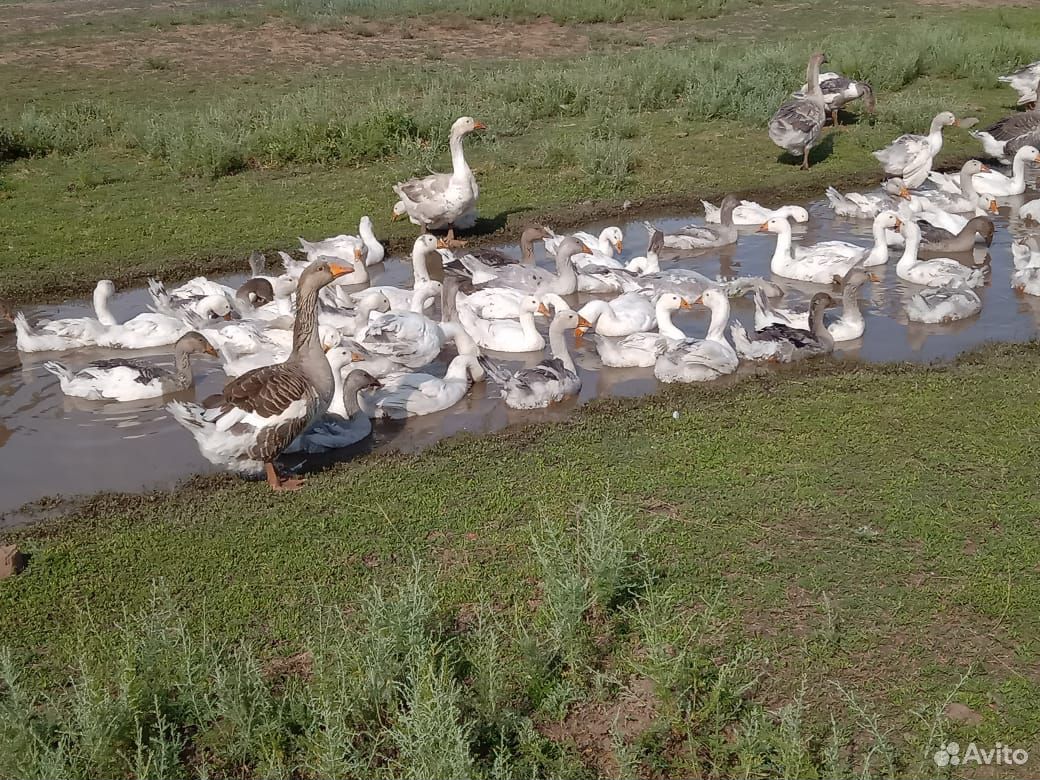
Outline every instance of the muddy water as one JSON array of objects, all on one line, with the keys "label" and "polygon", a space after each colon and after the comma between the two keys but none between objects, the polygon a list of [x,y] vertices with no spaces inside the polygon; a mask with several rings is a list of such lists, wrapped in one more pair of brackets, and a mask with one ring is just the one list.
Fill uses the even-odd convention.
[{"label": "muddy water", "polygon": [[[169,488],[186,476],[215,469],[197,453],[193,438],[168,417],[162,400],[122,404],[107,404],[64,398],[55,379],[41,367],[43,360],[57,357],[75,366],[114,353],[101,350],[83,350],[73,355],[18,355],[13,333],[0,334],[0,514],[0,526],[20,523],[26,518],[15,508],[44,496],[146,488]],[[1003,208],[991,251],[991,272],[981,293],[984,305],[979,317],[945,326],[907,323],[903,304],[916,289],[897,279],[894,268],[897,249],[889,265],[875,270],[882,280],[863,288],[866,333],[860,340],[840,345],[839,354],[866,361],[931,361],[949,358],[984,343],[1024,341],[1033,337],[1040,322],[1040,299],[1017,294],[1009,287],[1012,231],[1018,236],[1030,230]],[[575,355],[584,381],[580,397],[547,410],[518,413],[495,399],[496,387],[478,382],[464,402],[444,412],[399,423],[376,422],[373,440],[341,454],[344,459],[368,450],[416,451],[454,433],[493,431],[512,423],[565,418],[578,404],[597,396],[633,396],[653,392],[657,385],[651,369],[604,369],[590,340]],[[748,229],[734,248],[677,262],[711,276],[768,275],[774,237]],[[799,228],[803,243],[846,239],[866,246],[871,242],[869,223],[836,219],[825,203],[810,203],[811,222]],[[197,391],[199,398],[220,390],[225,379],[215,360],[196,361]],[[410,284],[410,263],[392,258],[374,270],[374,284]],[[116,317],[129,317],[148,308],[148,292],[135,289],[118,295],[111,304]],[[56,307],[26,310],[29,318],[91,315],[88,302],[77,301]],[[697,306],[674,320],[690,335],[702,335],[707,328],[707,311]],[[647,235],[641,222],[625,225],[625,257],[644,253]],[[787,304],[805,303],[819,287],[780,280],[788,289]],[[734,301],[733,315],[751,326],[754,308],[749,300]],[[541,355],[497,355],[513,365],[537,363]],[[691,217],[657,220],[666,231],[691,222]],[[157,356],[156,361],[170,365],[165,349],[134,353]],[[427,371],[441,373],[450,354]],[[246,277],[229,277],[232,285]]]}]

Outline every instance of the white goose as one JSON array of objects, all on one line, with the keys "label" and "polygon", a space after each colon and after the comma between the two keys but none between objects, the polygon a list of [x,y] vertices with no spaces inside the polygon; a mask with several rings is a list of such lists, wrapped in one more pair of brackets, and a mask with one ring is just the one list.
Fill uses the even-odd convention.
[{"label": "white goose", "polygon": [[1012,176],[1008,177],[998,171],[992,171],[974,174],[972,181],[976,190],[981,196],[1002,197],[1021,195],[1026,189],[1025,175],[1025,167],[1027,162],[1040,162],[1040,151],[1034,146],[1028,145],[1022,147],[1015,153],[1012,163]]},{"label": "white goose", "polygon": [[574,238],[568,236],[559,245],[556,251],[556,274],[544,268],[513,264],[497,267],[488,266],[471,256],[463,256],[458,259],[465,272],[469,274],[474,285],[486,284],[492,282],[497,286],[507,287],[527,292],[538,297],[550,293],[561,296],[572,295],[578,288],[578,276],[573,260],[575,254],[588,251],[588,246]]},{"label": "white goose", "polygon": [[888,258],[888,246],[884,231],[889,227],[897,227],[900,223],[899,217],[893,212],[882,212],[874,220],[874,246],[870,249],[840,241],[822,242],[809,247],[799,247],[792,252],[792,228],[786,219],[773,218],[759,228],[761,232],[771,232],[777,235],[777,244],[771,260],[771,269],[774,274],[804,281],[822,284],[831,284],[837,276],[840,280],[855,266],[869,266],[886,263]]},{"label": "white goose", "polygon": [[651,299],[643,292],[626,293],[610,301],[602,300],[590,301],[577,310],[580,315],[593,324],[593,328],[597,334],[610,337],[620,337],[651,330],[656,326],[655,307]]},{"label": "white goose", "polygon": [[460,292],[457,296],[459,321],[478,346],[484,349],[503,352],[522,352],[541,351],[545,345],[545,339],[539,332],[535,323],[535,315],[550,316],[548,308],[534,296],[528,296],[520,302],[519,319],[482,319],[466,303],[466,296]]},{"label": "white goose", "polygon": [[590,323],[572,310],[564,310],[556,314],[549,328],[549,339],[552,356],[531,367],[512,372],[507,368],[484,357],[478,359],[490,378],[503,387],[503,395],[506,405],[515,409],[526,409],[543,408],[578,393],[581,387],[581,381],[566,342],[566,329],[577,329],[576,337],[581,334],[581,329],[590,327]]},{"label": "white goose", "polygon": [[[485,320],[500,319],[518,319],[520,314],[520,303],[530,295],[523,291],[501,287],[487,287],[473,291],[468,295],[459,296],[457,302],[458,308],[467,307],[477,316]],[[557,310],[571,307],[561,296],[550,293],[538,297],[541,302]]]},{"label": "white goose", "polygon": [[943,258],[922,261],[917,258],[921,239],[921,230],[914,221],[903,221],[902,228],[906,243],[904,251],[896,266],[897,275],[906,281],[924,286],[941,287],[961,281],[971,287],[980,286],[984,280],[982,269],[967,267],[953,259]]},{"label": "white goose", "polygon": [[[601,263],[613,260],[615,251],[620,255],[623,250],[623,231],[617,226],[608,226],[600,231],[598,237],[584,231],[575,232],[569,236],[576,239],[587,247],[589,251],[576,254],[575,261],[579,267],[590,261]],[[558,235],[550,231],[550,235],[542,240],[548,254],[555,256],[566,236]]]},{"label": "white goose", "polygon": [[979,313],[982,308],[982,301],[979,294],[962,281],[956,281],[941,287],[928,289],[915,293],[906,304],[907,320],[931,324],[950,322],[968,318]]},{"label": "white goose", "polygon": [[1029,295],[1040,296],[1040,239],[1036,236],[1030,236],[1012,243],[1012,256],[1014,269],[1011,275],[1011,285],[1013,289]]},{"label": "white goose", "polygon": [[739,361],[736,351],[726,338],[725,331],[730,316],[730,303],[725,294],[719,289],[707,289],[695,303],[703,303],[712,311],[707,336],[703,339],[686,339],[672,344],[655,362],[654,373],[659,380],[666,383],[710,381],[736,371]]},{"label": "white goose", "polygon": [[377,295],[388,301],[390,311],[411,311],[420,312],[430,308],[440,295],[442,291],[442,284],[434,279],[416,284],[412,289],[389,286],[375,286],[347,294],[349,306],[355,306],[364,300]]},{"label": "white goose", "polygon": [[119,324],[109,307],[109,302],[115,291],[114,283],[109,280],[101,280],[96,284],[93,294],[93,305],[95,317],[68,318],[53,320],[40,320],[33,325],[29,324],[23,313],[19,312],[13,320],[15,328],[17,349],[22,352],[64,351],[94,345],[105,328]]},{"label": "white goose", "polygon": [[[739,205],[734,208],[732,216],[733,224],[741,226],[757,226],[775,216],[783,217],[792,220],[797,223],[806,223],[809,219],[809,213],[804,207],[795,205],[787,205],[774,209],[769,209],[753,201],[741,200]],[[701,201],[705,214],[705,222],[710,223],[721,223],[721,208],[707,201]]]},{"label": "white goose", "polygon": [[[877,282],[880,278],[859,268],[854,268],[846,275],[842,292],[842,316],[828,325],[827,329],[834,341],[847,341],[859,338],[864,333],[865,323],[860,305],[859,296],[860,289],[868,281]],[[810,310],[798,311],[787,308],[774,308],[762,290],[755,290],[755,330],[762,330],[774,324],[781,324],[798,329],[809,330],[810,324]]]},{"label": "white goose", "polygon": [[1010,74],[998,77],[998,81],[1006,83],[1019,94],[1018,105],[1036,106],[1040,89],[1040,61],[1036,61],[1020,68]]},{"label": "white goose", "polygon": [[62,392],[66,395],[90,400],[123,402],[154,398],[188,389],[195,383],[191,367],[191,355],[198,354],[217,355],[213,347],[199,332],[189,331],[177,341],[174,351],[174,372],[144,361],[122,358],[115,358],[95,361],[76,371],[71,370],[61,363],[50,361],[43,363],[45,369],[58,378]]},{"label": "white goose", "polygon": [[464,156],[462,140],[465,136],[477,130],[486,129],[486,125],[469,117],[461,117],[452,124],[449,141],[452,163],[452,173],[435,173],[428,176],[398,183],[392,187],[399,199],[393,213],[395,220],[399,212],[406,213],[412,223],[426,230],[448,228],[449,238],[454,239],[454,229],[468,229],[476,223],[479,189],[473,173]]},{"label": "white goose", "polygon": [[672,313],[681,309],[690,309],[691,305],[687,299],[675,293],[663,293],[658,298],[655,308],[657,332],[639,332],[621,337],[608,337],[601,335],[594,337],[597,351],[603,364],[610,367],[650,367],[655,365],[657,358],[665,352],[671,343],[687,339],[685,333],[673,324],[671,317]]},{"label": "white goose", "polygon": [[896,197],[909,198],[909,193],[902,180],[897,178],[888,180],[882,184],[882,193],[864,193],[854,192],[842,193],[833,187],[827,187],[826,194],[829,204],[837,216],[860,219],[874,219],[880,212],[897,208]]},{"label": "white goose", "polygon": [[909,188],[919,187],[927,178],[935,158],[941,150],[943,143],[943,129],[948,126],[959,126],[959,120],[950,111],[944,111],[935,116],[932,121],[927,135],[906,134],[899,137],[883,149],[873,152],[874,156],[880,161],[885,172],[892,176],[900,176]]},{"label": "white goose", "polygon": [[383,387],[368,394],[365,402],[372,410],[373,416],[397,419],[431,414],[451,407],[460,402],[470,389],[472,383],[483,379],[486,373],[474,355],[459,355],[452,359],[443,378],[424,373],[401,374],[387,381]]},{"label": "white goose", "polygon": [[322,257],[327,257],[339,260],[345,263],[353,260],[359,250],[362,258],[368,267],[382,262],[385,257],[385,247],[375,236],[371,218],[366,215],[361,217],[359,224],[359,235],[355,236],[343,234],[314,242],[307,241],[301,237],[298,239],[302,250],[312,262]]}]

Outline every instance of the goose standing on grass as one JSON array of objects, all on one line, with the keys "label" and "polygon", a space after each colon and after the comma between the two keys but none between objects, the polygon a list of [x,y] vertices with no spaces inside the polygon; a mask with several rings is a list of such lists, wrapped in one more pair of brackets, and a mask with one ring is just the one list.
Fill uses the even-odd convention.
[{"label": "goose standing on grass", "polygon": [[[826,327],[835,342],[855,340],[861,336],[865,329],[865,322],[860,304],[860,289],[868,282],[879,282],[880,278],[859,268],[853,268],[845,277],[842,292],[842,315]],[[755,290],[755,330],[762,330],[774,324],[780,324],[808,331],[810,327],[810,310],[798,311],[787,308],[774,308],[762,290]]]},{"label": "goose standing on grass", "polygon": [[486,374],[475,355],[458,355],[450,362],[443,378],[420,372],[399,375],[386,382],[385,386],[366,394],[365,405],[371,409],[372,416],[393,419],[403,419],[435,413],[452,407],[463,399],[474,382],[482,380]]},{"label": "goose standing on grass", "polygon": [[725,333],[730,314],[730,302],[721,290],[712,288],[705,291],[694,303],[701,303],[711,310],[711,318],[705,339],[686,339],[672,343],[666,351],[658,357],[655,363],[654,375],[664,383],[710,381],[735,372],[739,364],[737,353],[727,339]]},{"label": "goose standing on grass", "polygon": [[1013,114],[998,121],[983,131],[971,131],[971,135],[981,142],[986,153],[1007,164],[1021,147],[1027,145],[1040,147],[1040,111],[1034,110]]},{"label": "goose standing on grass", "polygon": [[195,354],[218,355],[212,345],[199,332],[189,331],[176,342],[174,350],[174,371],[140,360],[117,358],[95,361],[76,371],[71,370],[61,363],[50,361],[43,363],[44,368],[58,378],[62,392],[68,396],[101,401],[132,401],[158,397],[189,389],[194,383],[190,357]]},{"label": "goose standing on grass", "polygon": [[1016,196],[1024,193],[1026,187],[1025,176],[1025,167],[1027,162],[1040,162],[1040,151],[1036,146],[1026,145],[1018,149],[1014,156],[1012,163],[1012,176],[1008,177],[998,171],[992,171],[975,174],[972,178],[973,185],[978,193],[983,196],[998,197]]},{"label": "goose standing on grass", "polygon": [[591,327],[590,323],[571,309],[556,313],[549,329],[549,340],[552,357],[541,361],[537,365],[512,372],[507,368],[485,357],[479,358],[480,364],[491,379],[502,386],[506,405],[514,409],[528,409],[543,408],[578,393],[581,387],[581,381],[566,342],[566,330],[576,329],[576,338],[581,335],[583,329]]},{"label": "goose standing on grass", "polygon": [[919,285],[934,287],[943,287],[960,281],[971,287],[980,286],[984,280],[982,269],[968,267],[952,259],[941,258],[922,261],[917,258],[921,241],[921,230],[915,222],[907,221],[902,223],[902,229],[906,242],[904,251],[896,266],[896,272],[900,279]]},{"label": "goose standing on grass", "polygon": [[984,244],[988,247],[992,245],[995,229],[993,221],[986,216],[975,216],[968,220],[963,228],[958,233],[953,233],[942,228],[938,227],[923,219],[917,221],[922,234],[921,251],[932,252],[969,252],[973,250],[977,234],[982,237]]},{"label": "goose standing on grass", "polygon": [[802,155],[801,168],[806,171],[809,167],[809,155],[812,148],[817,145],[826,117],[826,106],[819,82],[819,67],[828,60],[823,53],[817,52],[810,57],[807,69],[806,88],[804,95],[790,99],[782,104],[769,122],[768,135],[777,146],[795,156]]},{"label": "goose standing on grass", "polygon": [[555,234],[545,226],[535,225],[525,229],[521,234],[520,241],[521,256],[519,260],[499,250],[492,248],[479,248],[471,250],[469,254],[488,267],[496,267],[514,264],[520,264],[532,267],[535,263],[534,246],[537,242],[552,238]]},{"label": "goose standing on grass", "polygon": [[824,310],[833,304],[833,300],[827,293],[814,294],[810,302],[809,315],[810,326],[808,330],[775,323],[749,336],[740,322],[735,322],[730,329],[736,351],[741,357],[757,361],[765,360],[784,363],[833,352],[834,340],[824,324]]},{"label": "goose standing on grass", "polygon": [[310,242],[300,237],[298,238],[302,251],[306,254],[308,261],[313,262],[325,258],[347,264],[354,260],[359,253],[366,266],[376,265],[385,259],[385,248],[375,235],[371,218],[366,215],[361,217],[359,224],[359,235],[355,236],[343,234],[318,241]]},{"label": "goose standing on grass", "polygon": [[1019,94],[1018,104],[1031,108],[1036,108],[1040,86],[1040,61],[1036,61],[1020,68],[1010,74],[998,77],[998,81],[1006,83]]},{"label": "goose standing on grass", "polygon": [[[736,242],[739,235],[734,223],[734,213],[740,202],[736,195],[729,194],[723,200],[720,207],[719,227],[710,227],[692,224],[682,228],[673,233],[663,233],[663,246],[672,249],[687,251],[714,248],[730,245]],[[644,222],[644,226],[651,236],[659,229],[650,222]]]},{"label": "goose standing on grass", "polygon": [[98,338],[107,327],[116,326],[118,322],[108,306],[115,291],[114,283],[109,280],[99,280],[96,285],[93,294],[93,305],[95,317],[68,318],[52,320],[41,320],[30,326],[23,313],[19,312],[12,319],[16,333],[16,345],[18,350],[27,353],[49,351],[62,351],[96,345]]},{"label": "goose standing on grass", "polygon": [[959,126],[959,121],[952,112],[944,111],[934,117],[927,135],[905,134],[899,137],[883,149],[873,152],[873,156],[881,162],[884,171],[891,176],[900,177],[908,188],[918,187],[926,180],[932,168],[933,160],[941,150],[943,143],[943,129],[948,126]]},{"label": "goose standing on grass", "polygon": [[[839,110],[849,103],[862,98],[867,112],[873,114],[876,109],[876,101],[873,89],[869,83],[850,79],[836,72],[819,73],[819,84],[823,97],[826,110],[830,112],[833,127],[839,127]],[[803,95],[808,92],[808,83],[802,85],[798,94]]]},{"label": "goose standing on grass", "polygon": [[906,304],[907,320],[931,324],[951,322],[977,315],[982,310],[982,301],[979,295],[962,281],[957,281],[938,288],[931,288],[915,293]]},{"label": "goose standing on grass", "polygon": [[213,463],[243,473],[265,473],[269,486],[275,490],[293,490],[302,486],[304,480],[280,477],[273,462],[286,447],[325,413],[334,395],[335,381],[318,336],[317,310],[319,289],[347,271],[345,267],[322,261],[310,265],[300,278],[292,352],[285,362],[250,371],[227,384],[222,393],[204,406],[174,402],[167,407],[175,419],[193,434],[202,454]]},{"label": "goose standing on grass", "polygon": [[610,367],[652,367],[672,343],[685,340],[686,336],[672,321],[671,316],[674,311],[693,308],[687,299],[675,293],[664,293],[659,296],[655,305],[656,332],[648,331],[634,333],[621,337],[611,337],[597,334],[594,339],[599,356],[604,365]]},{"label": "goose standing on grass", "polygon": [[332,371],[335,387],[332,399],[324,416],[297,438],[284,450],[283,454],[302,453],[317,454],[348,447],[368,437],[372,431],[371,419],[359,407],[359,393],[382,387],[380,381],[363,369],[358,369],[353,361],[360,357],[350,349],[338,347],[329,351],[326,356]]},{"label": "goose standing on grass", "polygon": [[[785,217],[797,223],[806,223],[809,219],[809,213],[804,207],[795,205],[787,205],[774,209],[769,209],[753,201],[741,200],[739,204],[733,211],[732,218],[733,224],[740,226],[756,226],[775,216]],[[720,223],[722,218],[721,207],[703,200],[701,202],[705,212],[705,222],[710,223]]]},{"label": "goose standing on grass", "polygon": [[454,122],[450,132],[449,141],[452,163],[452,173],[436,173],[396,184],[392,187],[400,200],[394,210],[395,220],[399,210],[407,214],[411,222],[421,227],[423,231],[448,229],[448,241],[454,241],[454,229],[469,229],[476,224],[479,189],[474,175],[464,156],[462,139],[467,135],[477,130],[486,129],[486,125],[470,117],[461,117]]}]

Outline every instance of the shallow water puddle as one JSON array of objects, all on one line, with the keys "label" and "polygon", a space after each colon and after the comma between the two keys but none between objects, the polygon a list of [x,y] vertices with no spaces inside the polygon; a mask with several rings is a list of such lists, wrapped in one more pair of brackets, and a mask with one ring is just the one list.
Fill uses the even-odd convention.
[{"label": "shallow water puddle", "polygon": [[[171,420],[164,408],[167,398],[131,404],[107,404],[65,398],[42,362],[56,357],[75,366],[116,353],[106,350],[83,350],[78,353],[19,355],[12,332],[0,335],[0,511],[0,527],[25,521],[15,508],[44,496],[171,487],[186,476],[216,470],[199,455],[192,437]],[[897,279],[894,266],[900,250],[893,250],[888,266],[870,269],[882,278],[862,289],[867,331],[860,340],[839,345],[838,355],[866,361],[930,361],[946,359],[984,343],[1025,341],[1033,337],[1040,322],[1040,299],[1015,293],[1010,286],[1012,229],[1017,236],[1030,230],[1017,220],[1010,220],[1006,207],[997,219],[997,231],[990,251],[992,270],[980,292],[984,306],[979,317],[945,326],[907,323],[904,303],[917,289]],[[543,411],[529,412],[512,411],[496,399],[496,386],[478,382],[463,402],[444,412],[401,422],[376,422],[373,440],[338,454],[343,460],[369,450],[417,451],[453,433],[494,431],[514,423],[566,418],[579,403],[598,396],[635,396],[653,392],[658,385],[651,369],[604,369],[589,338],[575,356],[584,381],[580,398]],[[760,275],[768,278],[775,237],[746,228],[736,247],[676,263],[713,276]],[[811,222],[795,230],[805,244],[826,240],[849,240],[866,246],[872,242],[869,222],[836,219],[825,202],[810,203]],[[225,379],[216,360],[195,360],[198,398],[220,391]],[[411,284],[411,263],[395,258],[373,270],[373,284]],[[129,317],[147,309],[150,299],[145,289],[117,294],[111,308],[117,317]],[[92,315],[88,301],[77,301],[55,307],[26,309],[28,319]],[[674,321],[690,335],[702,335],[707,328],[708,310],[699,307],[678,314]],[[645,254],[647,232],[640,221],[625,225],[625,258]],[[788,289],[785,304],[805,303],[820,287],[777,279]],[[750,297],[733,301],[733,315],[751,327],[754,309]],[[542,355],[495,355],[515,365],[536,363]],[[667,231],[700,218],[682,217],[656,220]],[[171,360],[168,350],[147,350],[134,355],[159,355],[168,366]],[[444,373],[447,354],[427,372]],[[247,277],[243,275],[226,279],[233,286]]]}]

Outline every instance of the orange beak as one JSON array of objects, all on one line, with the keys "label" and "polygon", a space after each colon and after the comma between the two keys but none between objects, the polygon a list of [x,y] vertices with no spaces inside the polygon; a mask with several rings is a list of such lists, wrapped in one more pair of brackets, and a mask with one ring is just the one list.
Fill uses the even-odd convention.
[{"label": "orange beak", "polygon": [[961,126],[960,125],[960,120],[957,118],[955,118],[952,124],[952,126],[957,127]]},{"label": "orange beak", "polygon": [[486,124],[480,121],[474,122],[474,130],[484,130],[488,129]]},{"label": "orange beak", "polygon": [[702,305],[703,303],[703,294],[697,297],[693,303],[695,304]]},{"label": "orange beak", "polygon": [[582,253],[588,254],[592,254],[592,250],[583,242],[579,242],[580,249]]},{"label": "orange beak", "polygon": [[328,267],[334,278],[347,274],[352,272],[353,269],[345,267],[341,265],[329,262]]},{"label": "orange beak", "polygon": [[880,282],[881,280],[879,276],[873,273],[868,273],[868,279],[872,282]]},{"label": "orange beak", "polygon": [[618,240],[615,244],[616,251],[620,254],[623,250],[623,242],[622,240]]},{"label": "orange beak", "polygon": [[324,345],[322,346],[323,352],[325,352],[326,353],[330,351],[332,347],[329,345]]},{"label": "orange beak", "polygon": [[896,230],[900,230],[901,229],[903,225],[903,221],[901,219],[897,218],[894,229]]},{"label": "orange beak", "polygon": [[911,196],[909,191],[907,187],[902,187],[899,191],[898,196],[903,199],[910,200]]},{"label": "orange beak", "polygon": [[981,164],[980,168],[980,172],[990,172],[991,168],[985,164]]},{"label": "orange beak", "polygon": [[1038,155],[1038,156],[1034,158],[1034,162],[1040,162],[1040,155]]},{"label": "orange beak", "polygon": [[207,345],[204,351],[205,354],[215,357],[219,356],[215,348],[211,345]]},{"label": "orange beak", "polygon": [[[688,299],[684,298],[681,298],[680,303],[680,309],[692,309],[692,306]],[[699,296],[696,302],[700,302],[701,298]]]},{"label": "orange beak", "polygon": [[357,261],[361,261],[363,258],[363,252],[361,248],[355,248],[354,253],[354,259]]},{"label": "orange beak", "polygon": [[757,231],[758,232],[768,232],[769,230],[768,223],[762,223],[759,227]]},{"label": "orange beak", "polygon": [[396,222],[398,219],[400,215],[396,212],[392,212],[391,219],[392,222]]},{"label": "orange beak", "polygon": [[551,313],[545,303],[540,303],[536,312],[538,314],[547,317],[551,317]]},{"label": "orange beak", "polygon": [[989,205],[989,209],[991,213],[995,214],[999,213],[999,206],[996,200],[991,200]]},{"label": "orange beak", "polygon": [[437,249],[448,249],[449,246],[446,240],[442,238],[438,238],[437,243]]},{"label": "orange beak", "polygon": [[222,317],[226,321],[230,321],[234,319],[233,314],[229,312]]},{"label": "orange beak", "polygon": [[590,321],[579,315],[577,328],[592,329],[593,325]]},{"label": "orange beak", "polygon": [[351,352],[351,362],[361,362],[365,360],[364,356],[356,352]]}]

